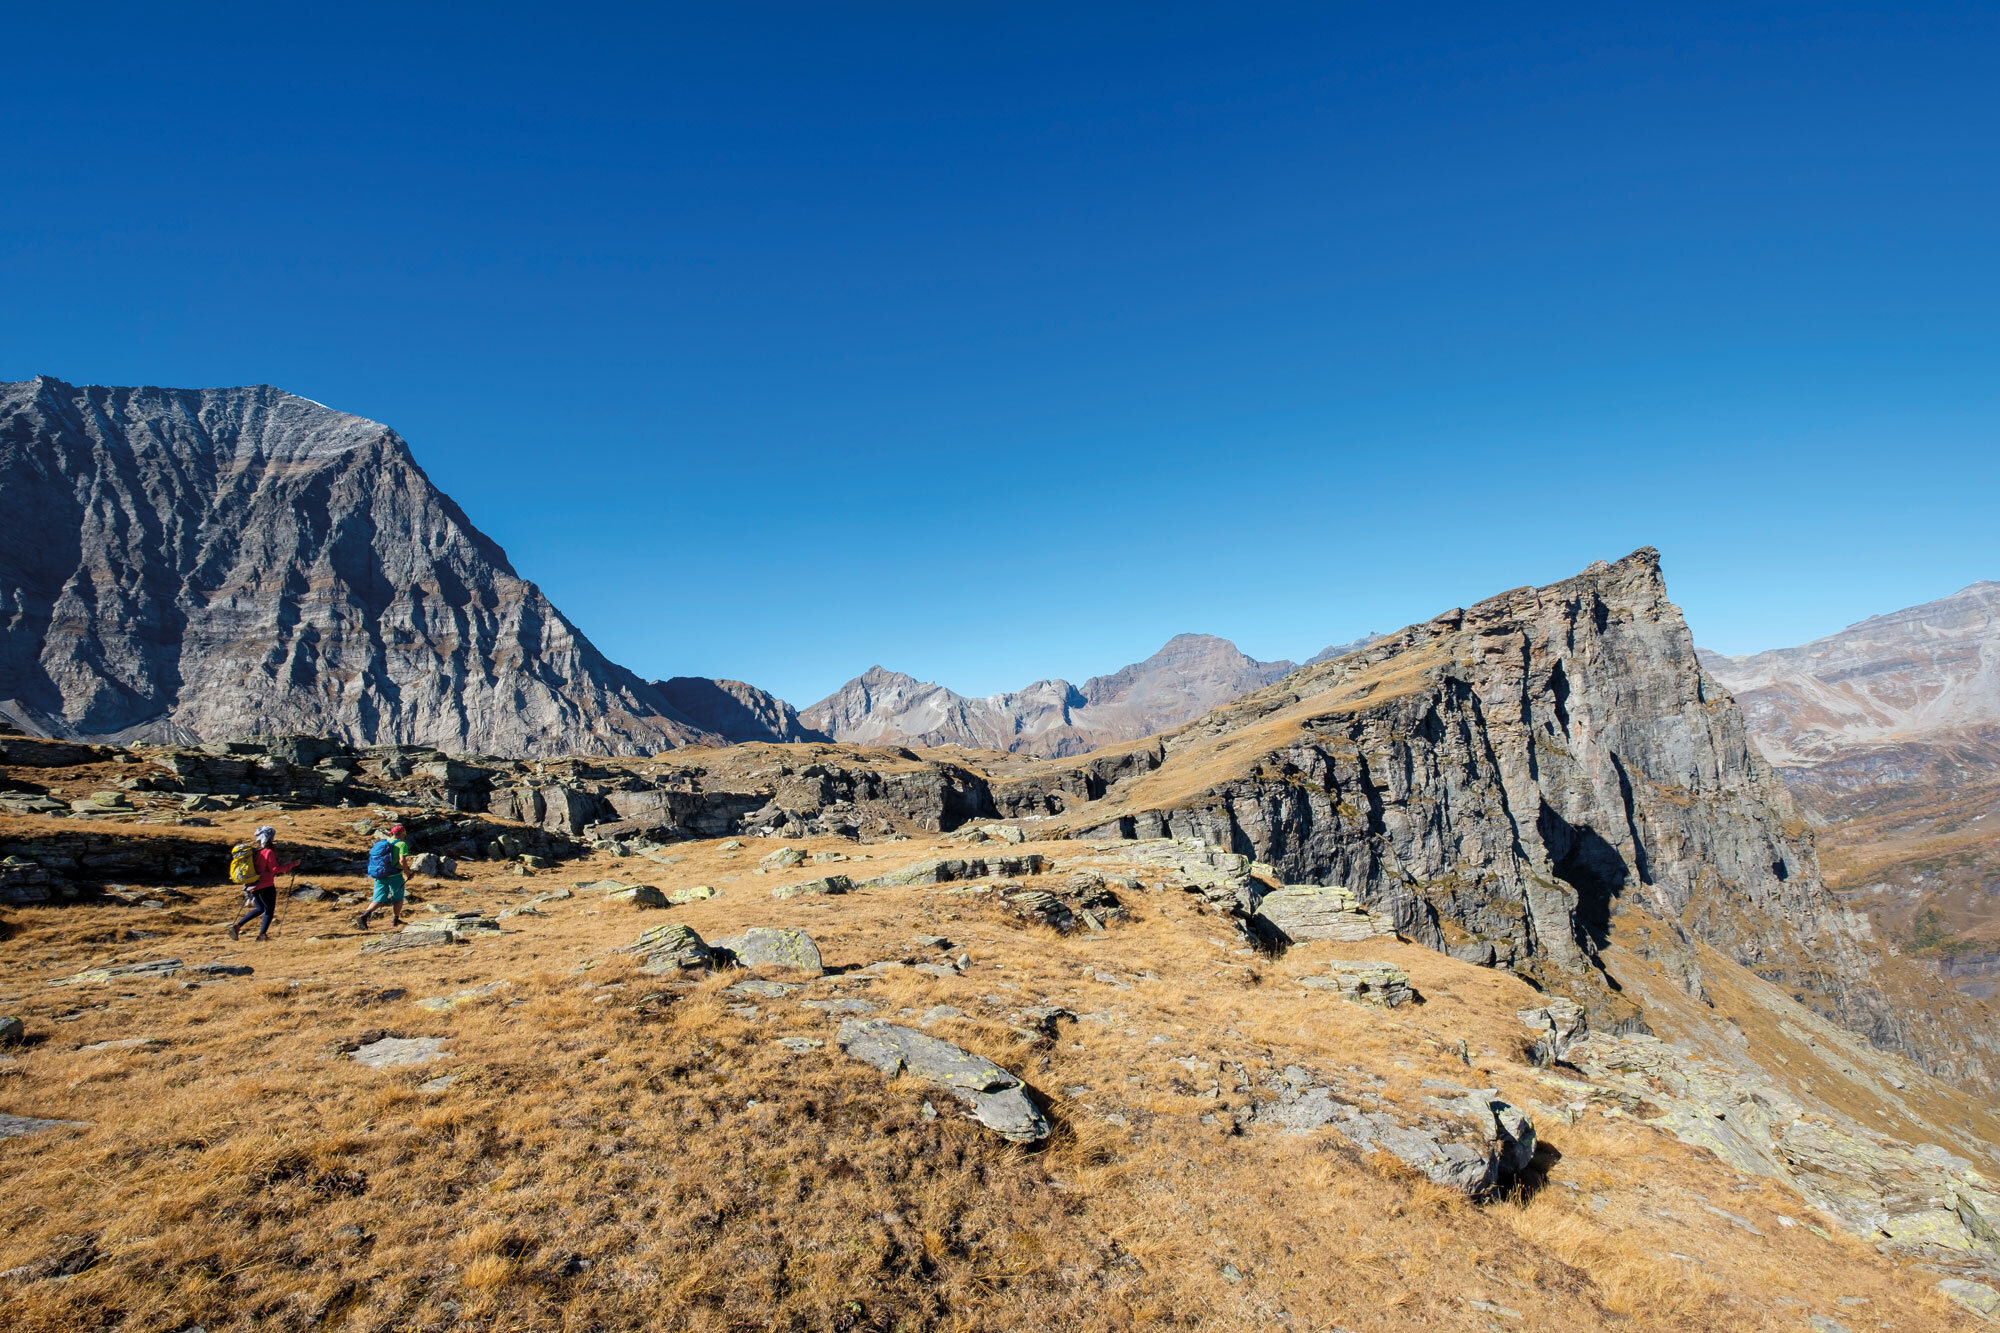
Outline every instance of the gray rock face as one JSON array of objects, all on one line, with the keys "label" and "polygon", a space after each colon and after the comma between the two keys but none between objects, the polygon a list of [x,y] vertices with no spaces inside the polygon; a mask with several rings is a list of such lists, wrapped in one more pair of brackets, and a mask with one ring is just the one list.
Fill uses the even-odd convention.
[{"label": "gray rock face", "polygon": [[1274,682],[1298,667],[1290,661],[1260,662],[1241,653],[1227,639],[1183,633],[1149,659],[1076,686],[1059,679],[1039,681],[1018,692],[976,699],[876,666],[801,714],[802,723],[843,742],[924,746],[953,745],[1052,756],[1080,754],[1106,744],[1143,737],[1177,725],[1243,693]]},{"label": "gray rock face", "polygon": [[679,715],[654,688],[606,660],[428,479],[393,430],[266,386],[213,390],[77,387],[47,377],[0,386],[0,683],[0,707],[30,730],[58,736],[195,740],[292,733],[500,754],[649,753],[713,736]]},{"label": "gray rock face", "polygon": [[919,1031],[878,1020],[850,1020],[842,1023],[837,1039],[843,1051],[893,1077],[904,1072],[922,1082],[949,1091],[967,1105],[973,1118],[1010,1141],[1031,1142],[1047,1137],[1052,1128],[1031,1101],[1019,1079],[991,1061]]}]

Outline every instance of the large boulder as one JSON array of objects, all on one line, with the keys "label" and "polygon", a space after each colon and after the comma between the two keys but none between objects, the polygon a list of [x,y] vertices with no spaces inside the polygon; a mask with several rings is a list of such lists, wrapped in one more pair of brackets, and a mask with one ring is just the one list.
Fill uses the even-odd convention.
[{"label": "large boulder", "polygon": [[1013,1142],[1033,1142],[1047,1137],[1052,1129],[1016,1076],[989,1060],[917,1030],[879,1020],[848,1020],[840,1026],[838,1045],[849,1056],[869,1064],[893,1078],[904,1073],[921,1082],[948,1091],[965,1103],[973,1119]]},{"label": "large boulder", "polygon": [[815,942],[805,932],[787,928],[752,927],[741,934],[715,941],[713,948],[742,967],[779,966],[817,974],[824,970],[822,956]]},{"label": "large boulder", "polygon": [[1301,978],[1301,983],[1309,987],[1334,991],[1352,1001],[1393,1008],[1417,998],[1404,971],[1387,962],[1358,960],[1336,960],[1327,963],[1331,975]]},{"label": "large boulder", "polygon": [[1362,941],[1393,932],[1370,916],[1350,889],[1336,885],[1286,885],[1263,896],[1257,905],[1256,920],[1269,931],[1290,944],[1327,940],[1347,942]]}]

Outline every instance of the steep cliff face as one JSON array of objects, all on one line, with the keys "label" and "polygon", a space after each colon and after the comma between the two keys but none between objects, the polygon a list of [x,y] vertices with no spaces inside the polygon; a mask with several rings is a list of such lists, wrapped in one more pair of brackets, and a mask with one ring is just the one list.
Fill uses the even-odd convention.
[{"label": "steep cliff face", "polygon": [[[1077,836],[1189,836],[1269,862],[1285,882],[1341,883],[1415,939],[1475,961],[1495,961],[1560,989],[1583,988],[1608,1015],[1634,1016],[1599,960],[1617,919],[1639,949],[1669,966],[1692,994],[1703,986],[1691,941],[1700,939],[1889,1045],[1904,1042],[1904,1032],[1864,981],[1868,968],[1819,881],[1811,844],[1782,787],[1749,745],[1740,711],[1700,666],[1681,614],[1666,597],[1656,552],[1649,549],[1546,588],[1517,590],[1385,637],[1360,652],[1294,674],[1162,737],[1096,799],[1043,801]],[[1043,770],[1025,787],[1086,793],[1090,784]],[[1002,807],[1023,808],[1017,795],[998,792]]]},{"label": "steep cliff face", "polygon": [[[1053,757],[1081,754],[1106,745],[1142,738],[1181,724],[1222,703],[1280,679],[1298,668],[1290,661],[1261,662],[1241,652],[1232,642],[1212,635],[1181,634],[1149,658],[1077,686],[1061,679],[1039,681],[1019,691],[974,699],[877,665],[803,713],[804,723],[840,741],[859,744],[952,745]],[[1370,641],[1326,649],[1314,662]]]},{"label": "steep cliff face", "polygon": [[506,754],[649,752],[712,736],[678,715],[650,686],[606,660],[428,479],[393,430],[268,387],[205,390],[75,387],[47,377],[0,387],[0,701],[19,721],[58,735],[212,739],[291,732]]}]

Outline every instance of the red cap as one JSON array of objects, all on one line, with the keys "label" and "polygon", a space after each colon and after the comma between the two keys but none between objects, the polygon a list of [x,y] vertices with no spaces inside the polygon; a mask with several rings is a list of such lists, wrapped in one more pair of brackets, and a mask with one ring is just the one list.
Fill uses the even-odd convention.
[{"label": "red cap", "polygon": [[389,832],[393,834],[401,834],[405,832],[404,826],[400,824],[395,824],[390,827]]}]

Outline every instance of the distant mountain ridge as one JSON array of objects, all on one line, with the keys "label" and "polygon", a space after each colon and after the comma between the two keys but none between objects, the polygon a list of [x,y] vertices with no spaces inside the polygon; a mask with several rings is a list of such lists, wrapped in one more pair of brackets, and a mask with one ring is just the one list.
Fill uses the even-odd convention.
[{"label": "distant mountain ridge", "polygon": [[[607,660],[428,478],[392,429],[268,386],[197,390],[75,386],[47,376],[0,387],[0,714],[44,735],[189,741],[291,732],[499,754],[646,753],[723,737],[682,714],[658,687]],[[753,690],[752,710],[775,711],[769,697]]]},{"label": "distant mountain ridge", "polygon": [[[1245,693],[1267,686],[1299,669],[1299,664],[1284,660],[1265,662],[1247,656],[1227,639],[1205,634],[1180,634],[1143,661],[1077,685],[1058,678],[1038,681],[1021,690],[979,698],[960,695],[941,685],[875,666],[798,715],[803,725],[841,742],[925,746],[954,745],[1051,757],[1068,756],[1171,729]],[[1356,651],[1380,636],[1373,635],[1321,651],[1308,666]]]},{"label": "distant mountain ridge", "polygon": [[1738,698],[1761,751],[1774,765],[1810,767],[1854,749],[1936,733],[2000,723],[2000,582],[1978,582],[1946,598],[1864,620],[1839,632],[1800,646],[1735,657],[1702,652],[1703,665]]}]

